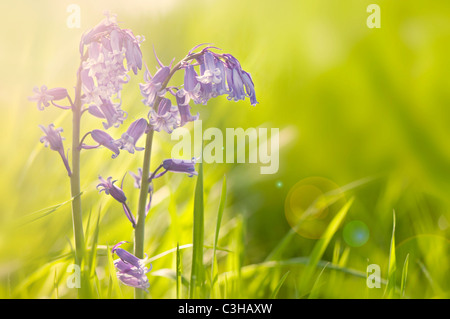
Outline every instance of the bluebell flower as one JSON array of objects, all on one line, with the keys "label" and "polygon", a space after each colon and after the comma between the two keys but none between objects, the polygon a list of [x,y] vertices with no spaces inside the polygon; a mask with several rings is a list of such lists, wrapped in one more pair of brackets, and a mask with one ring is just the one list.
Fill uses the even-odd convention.
[{"label": "bluebell flower", "polygon": [[[160,166],[153,172],[149,179],[149,183],[154,179],[162,176],[168,172],[183,173],[187,174],[191,177],[199,174],[195,170],[196,159],[192,158],[191,160],[175,159],[168,159],[164,160]],[[158,173],[161,169],[165,170],[159,173]]]},{"label": "bluebell flower", "polygon": [[197,104],[201,103],[200,98],[201,83],[197,80],[198,75],[193,66],[193,65],[190,64],[185,67],[184,85],[184,89],[188,97],[192,100]]},{"label": "bluebell flower", "polygon": [[191,109],[189,102],[190,99],[188,94],[187,93],[184,89],[179,89],[175,94],[179,113],[180,117],[180,121],[179,126],[183,126],[187,123],[193,121],[198,120],[199,116],[198,112],[197,115],[193,116],[190,111]]},{"label": "bluebell flower", "polygon": [[114,103],[110,100],[106,100],[100,97],[100,103],[96,105],[94,104],[90,105],[88,109],[89,113],[99,118],[107,119],[103,124],[104,128],[107,129],[113,126],[115,127],[119,127],[127,117],[127,113],[120,108],[121,104],[119,103]]},{"label": "bluebell flower", "polygon": [[254,84],[249,73],[245,72],[241,67],[240,63],[235,57],[230,54],[224,54],[221,56],[225,59],[226,67],[226,74],[229,91],[228,99],[236,101],[245,99],[245,97],[249,97],[252,105],[254,106],[258,103],[256,99],[255,92]]},{"label": "bluebell flower", "polygon": [[254,84],[249,73],[243,70],[238,60],[230,54],[218,54],[209,50],[213,47],[208,47],[203,49],[200,53],[196,53],[195,59],[199,68],[200,73],[198,74],[193,65],[189,64],[185,65],[184,89],[189,97],[197,104],[206,104],[210,99],[221,95],[228,94],[228,99],[236,101],[250,98],[251,105],[255,105],[258,103],[256,99]]},{"label": "bluebell flower", "polygon": [[254,106],[258,103],[256,99],[254,84],[250,74],[245,71],[242,71],[242,73],[241,77],[243,80],[246,92],[250,99],[251,105]]},{"label": "bluebell flower", "polygon": [[149,122],[154,131],[161,132],[159,131],[163,130],[170,134],[178,126],[179,120],[179,114],[177,106],[173,105],[172,104],[169,98],[162,98],[159,104],[158,110],[156,113],[152,108],[149,114],[150,118]]},{"label": "bluebell flower", "polygon": [[96,148],[101,145],[109,149],[113,152],[112,158],[116,158],[119,154],[120,152],[119,147],[121,144],[119,141],[115,140],[107,133],[101,130],[96,129],[90,132],[91,136],[98,144],[99,145],[94,146],[90,146],[86,145],[83,143],[81,144],[81,148],[88,149]]},{"label": "bluebell flower", "polygon": [[142,68],[142,53],[140,47],[143,38],[134,35],[132,31],[128,29],[121,29],[116,20],[116,16],[107,14],[106,18],[93,28],[83,34],[80,44],[80,53],[83,57],[85,53],[83,48],[87,47],[86,54],[86,59],[82,64],[80,75],[82,83],[83,99],[83,103],[97,105],[101,103],[101,100],[110,100],[115,94],[119,99],[123,84],[129,81],[128,71],[132,70],[135,75],[138,70]]},{"label": "bluebell flower", "polygon": [[45,136],[41,137],[40,141],[46,147],[50,146],[50,149],[57,151],[60,155],[62,159],[69,176],[72,174],[65,152],[63,144],[63,139],[60,134],[64,129],[60,128],[55,129],[52,122],[47,128],[41,125],[38,125],[45,134]]},{"label": "bluebell flower", "polygon": [[191,176],[199,174],[195,171],[195,166],[196,162],[195,158],[190,159],[192,160],[172,159],[167,159],[163,161],[162,166],[166,171],[184,173],[189,174],[187,175]]},{"label": "bluebell flower", "polygon": [[144,98],[142,101],[145,105],[149,106],[153,106],[155,97],[164,95],[165,91],[166,90],[162,90],[162,85],[169,75],[171,69],[167,66],[162,66],[153,77],[147,68],[144,74],[144,78],[145,84],[139,84],[141,93]]},{"label": "bluebell flower", "polygon": [[149,269],[146,266],[146,260],[138,258],[132,254],[125,250],[119,247],[126,241],[122,241],[115,245],[112,249],[112,253],[117,255],[119,259],[114,260],[114,265],[115,265],[117,278],[124,284],[136,288],[144,289],[147,293],[150,286],[148,279],[146,275],[151,269],[151,264]]},{"label": "bluebell flower", "polygon": [[220,76],[220,81],[216,83],[215,84],[213,88],[212,97],[216,97],[220,95],[227,94],[229,91],[226,84],[226,69],[225,64],[222,60],[218,59],[215,59],[216,69],[219,72]]},{"label": "bluebell flower", "polygon": [[127,199],[122,189],[113,184],[118,180],[111,181],[113,177],[108,177],[106,180],[99,176],[100,183],[97,186],[100,192],[104,191],[106,195],[110,195],[117,201],[122,204],[125,214],[128,219],[132,224],[134,228],[136,225],[136,221],[134,216],[126,203]]},{"label": "bluebell flower", "polygon": [[47,89],[48,86],[42,85],[40,89],[36,87],[33,88],[34,95],[28,98],[31,102],[36,102],[39,110],[44,110],[44,107],[48,107],[51,103],[56,106],[65,109],[70,109],[71,107],[60,106],[53,101],[61,100],[69,97],[67,90],[64,88],[57,88]]},{"label": "bluebell flower", "polygon": [[163,96],[166,92],[166,90],[162,88],[163,84],[169,76],[171,68],[172,63],[168,66],[164,66],[162,62],[161,62],[156,54],[156,52],[154,49],[154,54],[157,61],[160,67],[157,71],[153,77],[146,66],[146,68],[144,75],[144,79],[145,83],[139,85],[140,87],[141,93],[144,98],[142,101],[145,105],[152,107],[157,96]]},{"label": "bluebell flower", "polygon": [[139,139],[144,133],[147,129],[148,125],[147,121],[143,117],[131,123],[126,132],[122,134],[121,138],[117,141],[120,143],[120,149],[126,149],[130,153],[134,154],[134,150],[141,151],[145,149],[142,147],[136,147],[136,143]]},{"label": "bluebell flower", "polygon": [[201,83],[206,84],[214,83],[215,84],[222,82],[222,75],[221,70],[217,67],[216,63],[216,59],[210,51],[206,51],[203,56],[202,62],[200,65],[201,75],[197,76],[197,80]]}]

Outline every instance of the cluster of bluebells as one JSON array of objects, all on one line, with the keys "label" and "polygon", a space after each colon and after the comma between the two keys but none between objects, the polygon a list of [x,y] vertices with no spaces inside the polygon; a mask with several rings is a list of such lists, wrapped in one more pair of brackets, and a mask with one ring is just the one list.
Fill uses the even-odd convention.
[{"label": "cluster of bluebells", "polygon": [[[144,37],[135,36],[131,30],[120,28],[114,15],[107,14],[105,19],[82,36],[79,49],[81,62],[78,72],[78,80],[74,102],[65,88],[48,88],[44,86],[34,88],[34,95],[28,98],[37,104],[38,110],[43,110],[51,104],[62,109],[69,110],[81,105],[79,117],[86,112],[102,120],[103,129],[94,129],[85,133],[78,145],[78,151],[102,147],[111,151],[113,160],[124,150],[132,154],[145,149],[136,145],[140,138],[151,131],[172,133],[173,130],[199,118],[199,114],[192,115],[190,103],[206,105],[210,99],[224,95],[230,100],[237,101],[249,98],[252,106],[257,104],[254,85],[250,74],[243,70],[238,60],[230,54],[220,54],[213,51],[214,47],[208,46],[195,53],[204,44],[194,47],[183,60],[174,66],[173,61],[166,67],[154,53],[159,66],[153,76],[146,66],[144,73],[144,83],[140,83],[140,91],[143,97],[142,101],[149,109],[147,118],[139,118],[133,121],[119,138],[115,138],[106,131],[112,127],[117,128],[127,120],[127,114],[121,107],[121,92],[124,84],[130,81],[130,70],[136,75],[143,65],[142,53],[140,46]],[[120,247],[125,242],[120,242],[112,248],[112,253],[119,257],[114,262],[118,279],[126,285],[147,291],[149,284],[146,274],[151,270],[146,267],[146,260],[138,258]],[[144,177],[148,182],[148,192],[149,199],[145,208],[145,215],[149,211],[153,194],[153,180],[161,177],[169,172],[186,174],[190,177],[198,174],[195,169],[196,159],[186,160],[169,158],[164,160],[154,171],[145,176],[139,167],[137,173],[129,172],[134,180],[134,187],[140,190]],[[138,222],[131,209],[123,188],[125,175],[119,188],[111,175],[105,179],[99,175],[98,191],[110,196],[121,205],[126,217],[134,229]],[[45,135],[40,139],[45,146],[59,153],[70,177],[72,173],[63,144],[62,129],[51,124],[46,127],[40,126]],[[172,76],[178,70],[184,70],[184,83],[178,86],[167,86]],[[90,137],[93,143],[84,142]],[[68,105],[61,104],[66,99]]]},{"label": "cluster of bluebells", "polygon": [[[163,130],[170,134],[174,129],[199,118],[199,114],[192,115],[190,103],[206,105],[210,99],[225,94],[229,100],[237,101],[249,98],[252,106],[257,104],[254,85],[250,74],[243,70],[238,60],[230,54],[220,54],[212,51],[213,47],[207,47],[197,53],[193,52],[198,46],[192,50],[182,62],[180,68],[185,70],[183,86],[166,88],[166,84],[172,73],[171,65],[165,67],[157,57],[160,67],[153,76],[146,68],[144,79],[145,83],[140,84],[141,93],[143,97],[142,103],[150,107],[149,118],[149,123],[153,130],[159,132]],[[171,100],[164,96],[169,92],[174,98],[176,105],[173,105]],[[159,100],[157,107],[154,103]]]},{"label": "cluster of bluebells", "polygon": [[[86,111],[95,117],[103,119],[103,130],[112,127],[119,127],[128,116],[121,108],[121,101],[120,96],[123,85],[129,81],[129,70],[136,74],[142,67],[142,53],[140,47],[143,37],[135,36],[130,29],[121,29],[116,20],[116,16],[107,13],[105,19],[92,29],[83,34],[80,43],[81,64],[78,70],[80,96],[76,97],[83,108],[82,113]],[[132,123],[126,132],[118,139],[114,139],[105,131],[97,129],[87,133],[85,137],[89,135],[99,144],[95,145],[87,145],[81,142],[78,148],[90,149],[103,146],[113,151],[113,158],[119,154],[121,148],[131,153],[142,148],[136,147],[136,142],[147,128],[147,122],[144,118]],[[62,109],[69,110],[76,107],[66,88],[55,88],[49,89],[44,85],[33,89],[34,94],[28,99],[37,104],[38,109],[42,111],[51,104]],[[55,129],[54,124],[50,124],[47,128],[41,127],[45,134],[41,141],[61,155],[69,176],[72,174],[66,155],[61,136],[62,128]],[[62,100],[67,100],[67,105],[60,105]]]},{"label": "cluster of bluebells", "polygon": [[[129,81],[128,71],[132,70],[135,75],[142,66],[142,53],[139,45],[143,41],[143,37],[135,36],[129,29],[120,29],[117,23],[115,16],[108,15],[101,23],[83,35],[80,44],[80,53],[84,60],[81,65],[80,74],[83,94],[82,98],[83,104],[89,105],[88,110],[92,115],[106,120],[103,124],[104,128],[107,129],[112,126],[117,127],[126,119],[126,114],[121,108],[121,104],[120,93],[124,84]],[[118,100],[117,104],[113,99]],[[126,60],[126,68],[124,63]]]}]

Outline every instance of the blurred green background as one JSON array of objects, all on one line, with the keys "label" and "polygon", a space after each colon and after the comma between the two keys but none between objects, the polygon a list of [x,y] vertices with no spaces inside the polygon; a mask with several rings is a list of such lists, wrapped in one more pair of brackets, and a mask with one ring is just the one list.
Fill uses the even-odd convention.
[{"label": "blurred green background", "polygon": [[[227,175],[227,202],[220,234],[218,259],[219,273],[230,278],[215,297],[268,298],[279,288],[277,296],[283,298],[304,298],[299,286],[306,269],[302,263],[275,265],[265,263],[291,229],[284,213],[290,209],[290,197],[308,202],[313,194],[295,190],[303,183],[316,187],[319,180],[346,189],[345,198],[355,197],[343,223],[324,252],[321,265],[312,276],[316,283],[313,296],[320,298],[379,298],[384,296],[385,287],[368,289],[364,276],[368,264],[379,264],[382,278],[387,279],[394,210],[396,217],[395,237],[397,261],[396,285],[400,286],[402,269],[407,254],[409,258],[405,298],[448,298],[450,293],[450,93],[448,76],[450,72],[450,3],[446,1],[326,0],[250,1],[23,1],[1,2],[0,60],[2,69],[0,77],[0,175],[0,298],[74,298],[77,293],[66,286],[68,258],[73,240],[69,202],[54,210],[41,210],[70,200],[69,182],[59,156],[38,142],[42,134],[37,125],[54,123],[64,128],[65,146],[70,147],[70,113],[50,107],[41,113],[28,99],[34,86],[65,87],[72,91],[79,62],[78,44],[82,33],[98,23],[106,10],[117,13],[121,26],[147,38],[142,47],[145,61],[152,72],[157,65],[152,52],[153,44],[160,59],[167,64],[174,58],[179,61],[196,44],[210,42],[235,56],[253,77],[259,104],[253,108],[248,101],[230,102],[223,96],[210,101],[209,106],[194,106],[192,111],[201,113],[204,128],[270,127],[280,128],[280,168],[275,175],[261,175],[256,164],[205,164],[205,245],[212,245],[223,176]],[[121,179],[126,171],[136,171],[142,164],[142,154],[123,153],[113,161],[109,151],[101,149],[82,153],[82,194],[87,239],[90,244],[95,222],[100,215],[98,244],[105,248],[123,240],[133,241],[133,231],[118,204],[95,189],[98,174]],[[168,173],[156,182],[153,206],[146,223],[146,252],[151,257],[192,242],[192,212],[195,178]],[[154,261],[150,279],[150,298],[175,298],[175,281],[169,276],[175,268],[175,254],[170,253]],[[131,298],[134,290],[122,285],[113,289],[106,256],[99,255],[96,270],[98,297]],[[144,80],[142,71],[124,87],[122,108],[130,114],[126,125],[149,110],[142,104],[138,84]],[[277,253],[277,261],[309,256],[318,240],[295,233]],[[174,143],[166,133],[156,136],[152,167],[168,156]],[[367,6],[375,2],[381,7],[381,29],[371,29],[366,26]],[[69,29],[66,24],[68,4],[77,3],[81,9],[81,28]],[[352,227],[344,228],[353,221],[362,222],[366,242],[358,247]],[[124,188],[132,207],[137,208],[138,193],[129,177]],[[191,249],[183,249],[183,273],[189,278]],[[86,115],[82,130],[101,127],[101,121]],[[211,250],[205,247],[205,265],[211,262]],[[327,261],[340,266],[337,270],[329,265],[320,273]],[[122,127],[114,131],[117,137],[126,128]]]}]

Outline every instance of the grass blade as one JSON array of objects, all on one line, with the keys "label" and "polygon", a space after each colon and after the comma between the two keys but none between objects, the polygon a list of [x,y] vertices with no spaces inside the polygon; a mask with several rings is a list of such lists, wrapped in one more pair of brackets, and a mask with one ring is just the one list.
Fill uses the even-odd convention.
[{"label": "grass blade", "polygon": [[[251,264],[241,267],[241,274],[244,279],[253,278],[256,272],[257,273],[263,269],[275,269],[283,267],[309,266],[310,262],[310,257],[296,257],[290,259],[278,261],[268,261],[260,263],[255,264]],[[326,266],[330,270],[336,271],[353,277],[358,278],[365,280],[367,279],[367,272],[347,267],[343,267],[329,262],[324,260],[319,260],[316,267],[321,267],[322,268]],[[221,284],[225,284],[225,279],[228,281],[233,279],[239,275],[234,271],[231,270],[220,274],[218,282]],[[384,278],[380,278],[381,285],[386,285],[388,281]]]},{"label": "grass blade", "polygon": [[59,299],[58,284],[57,273],[57,269],[55,268],[54,278],[54,282],[52,283],[54,283],[55,299]]},{"label": "grass blade", "polygon": [[193,249],[191,273],[190,287],[189,294],[190,299],[198,297],[198,290],[203,284],[204,279],[203,258],[204,227],[204,214],[203,183],[203,163],[199,163],[197,182],[194,196],[193,227]]},{"label": "grass blade", "polygon": [[72,202],[77,197],[82,195],[82,193],[79,194],[66,201],[59,204],[48,207],[34,212],[26,215],[20,218],[17,222],[16,227],[21,227],[28,224],[38,220],[46,216],[51,214],[56,211],[61,207],[67,204]]},{"label": "grass blade", "polygon": [[[167,268],[163,268],[152,272],[151,275],[152,276],[157,277],[161,277],[173,280],[173,281],[177,281],[178,280],[177,276],[178,276],[177,272],[172,269]],[[180,283],[185,286],[188,287],[189,287],[189,283],[188,279],[183,276],[180,276]]]},{"label": "grass blade", "polygon": [[388,273],[388,278],[387,276],[388,282],[385,292],[387,298],[392,298],[394,297],[395,289],[395,284],[396,262],[395,240],[395,233],[396,221],[395,210],[393,213],[393,225],[391,241],[390,246],[389,260]]},{"label": "grass blade", "polygon": [[228,254],[228,266],[231,271],[237,275],[230,281],[231,287],[231,297],[239,299],[245,296],[244,288],[247,289],[247,286],[242,285],[242,273],[241,273],[243,261],[244,247],[244,218],[239,214],[236,218],[236,222],[234,230],[232,235],[230,239],[230,247],[232,247],[232,253]]},{"label": "grass blade", "polygon": [[182,272],[181,253],[179,248],[179,244],[177,243],[176,262],[176,298],[179,299],[181,298],[182,280]]},{"label": "grass blade", "polygon": [[309,259],[309,263],[307,267],[303,276],[302,283],[300,286],[300,292],[304,294],[307,290],[310,284],[312,275],[316,268],[318,263],[322,257],[329,243],[343,221],[346,215],[354,200],[352,197],[341,209],[332,220],[325,231],[323,235],[317,242],[314,247]]},{"label": "grass blade", "polygon": [[[331,205],[344,196],[345,193],[349,191],[371,182],[377,178],[375,177],[367,177],[350,183],[343,186],[337,189],[324,194],[316,199],[311,205],[308,209],[310,214],[319,207],[323,208],[327,207]],[[282,239],[280,242],[266,258],[265,261],[268,261],[280,259],[282,253],[289,245],[291,241],[296,235],[296,229],[291,228],[288,232]],[[299,222],[298,227],[302,221],[302,218]]]},{"label": "grass blade", "polygon": [[280,280],[273,292],[270,298],[271,299],[276,299],[276,298],[281,287],[284,283],[286,279],[290,272],[289,270],[288,272],[286,272]]},{"label": "grass blade", "polygon": [[320,286],[319,284],[320,280],[321,277],[324,271],[327,267],[329,264],[328,262],[322,269],[317,278],[314,284],[308,297],[308,299],[317,299]]},{"label": "grass blade", "polygon": [[420,268],[420,269],[423,273],[430,284],[434,294],[438,295],[438,296],[443,294],[443,290],[433,278],[425,265],[420,260],[416,260],[416,262]]},{"label": "grass blade", "polygon": [[[177,247],[170,249],[159,254],[154,256],[147,259],[147,264],[148,264],[165,256],[172,253],[177,251]],[[188,248],[193,247],[193,244],[187,244],[185,245],[179,246],[178,248],[180,251]]]},{"label": "grass blade", "polygon": [[405,296],[406,284],[408,270],[409,262],[409,254],[407,254],[403,267],[402,273],[401,286],[401,296],[403,297]]},{"label": "grass blade", "polygon": [[94,276],[95,270],[95,264],[97,253],[97,247],[99,231],[100,211],[99,211],[97,219],[96,227],[95,227],[93,236],[92,241],[91,249],[89,257],[89,262],[90,276],[88,277],[92,278]]},{"label": "grass blade", "polygon": [[225,175],[224,177],[222,187],[221,195],[219,204],[217,220],[214,242],[213,247],[213,254],[211,266],[211,291],[213,294],[214,290],[214,286],[215,282],[217,279],[214,268],[217,261],[216,260],[216,254],[220,228],[226,201],[226,195],[227,183]]}]

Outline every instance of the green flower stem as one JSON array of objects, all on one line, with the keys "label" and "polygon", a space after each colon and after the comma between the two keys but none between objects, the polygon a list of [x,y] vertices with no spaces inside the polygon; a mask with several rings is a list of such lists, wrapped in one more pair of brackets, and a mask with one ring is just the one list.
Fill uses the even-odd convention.
[{"label": "green flower stem", "polygon": [[[149,182],[147,177],[150,175],[150,167],[152,147],[154,132],[151,128],[147,134],[142,169],[142,177],[139,198],[137,217],[135,232],[134,252],[135,256],[142,259],[144,256],[145,226],[146,208],[148,193]],[[173,67],[167,78],[162,85],[161,90],[165,89],[173,75],[180,69],[183,64],[197,57],[199,54],[192,54],[179,62]],[[139,288],[135,288],[135,299],[141,299],[144,297],[143,290]],[[156,113],[162,97],[156,96],[154,103]]]},{"label": "green flower stem", "polygon": [[[80,151],[79,147],[80,139],[81,100],[81,79],[80,74],[81,66],[77,73],[77,84],[75,90],[75,99],[72,105],[73,118],[72,135],[72,176],[71,174],[70,179],[72,202],[72,215],[73,229],[75,241],[75,262],[80,268],[83,279],[84,273],[82,266],[82,262],[85,255],[85,242],[83,229],[82,216],[81,196],[80,195]],[[79,290],[79,296],[81,297],[86,296],[82,293],[88,290],[89,280],[81,280],[82,287]]]},{"label": "green flower stem", "polygon": [[[148,189],[149,183],[147,178],[144,178],[144,176],[149,176],[151,154],[154,131],[151,129],[147,135],[145,147],[144,159],[143,166],[142,170],[143,172],[139,197],[138,211],[136,224],[135,229],[135,238],[134,253],[136,257],[140,258],[144,258],[144,250],[145,228],[145,220],[146,214],[145,210],[148,193]],[[143,294],[143,290],[135,287],[135,299],[142,299],[144,295]]]}]

